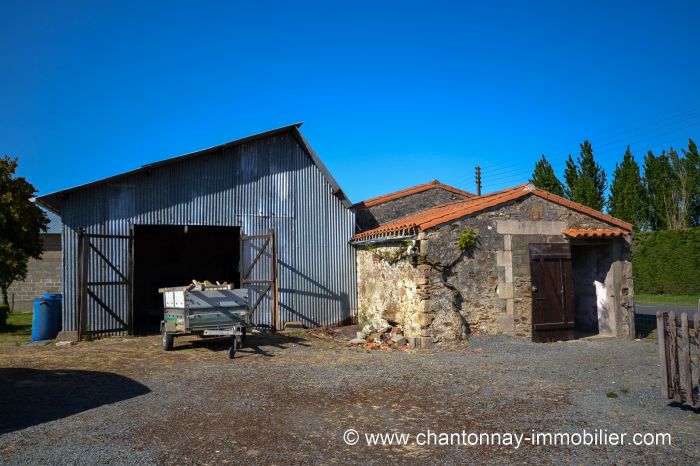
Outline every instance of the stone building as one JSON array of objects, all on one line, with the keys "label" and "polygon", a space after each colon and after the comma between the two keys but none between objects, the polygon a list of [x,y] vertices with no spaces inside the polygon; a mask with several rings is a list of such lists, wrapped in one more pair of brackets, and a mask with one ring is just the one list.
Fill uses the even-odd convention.
[{"label": "stone building", "polygon": [[61,223],[60,218],[51,212],[47,212],[49,222],[47,231],[41,234],[44,250],[41,259],[29,259],[27,266],[27,278],[23,281],[16,281],[9,287],[8,292],[9,301],[15,312],[32,312],[34,300],[46,293],[61,293],[61,275],[62,271],[61,248]]},{"label": "stone building", "polygon": [[392,220],[425,210],[431,207],[476,197],[472,194],[434,180],[430,182],[354,204],[351,208],[355,211],[357,227],[360,232],[375,228]]},{"label": "stone building", "polygon": [[399,216],[357,234],[352,240],[357,252],[358,316],[361,323],[401,325],[408,337],[421,337],[424,342],[464,338],[469,333],[502,333],[542,340],[565,339],[594,334],[624,337],[633,336],[633,291],[630,248],[633,225],[529,185],[521,185],[514,188],[478,197],[470,197]]}]

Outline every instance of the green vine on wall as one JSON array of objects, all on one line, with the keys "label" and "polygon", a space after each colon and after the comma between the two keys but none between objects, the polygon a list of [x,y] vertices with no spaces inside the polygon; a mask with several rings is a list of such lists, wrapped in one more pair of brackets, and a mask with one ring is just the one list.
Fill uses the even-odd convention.
[{"label": "green vine on wall", "polygon": [[475,246],[478,238],[478,233],[470,228],[465,228],[467,229],[463,230],[458,239],[456,245],[460,251],[467,251]]},{"label": "green vine on wall", "polygon": [[404,256],[405,252],[403,248],[395,248],[397,249],[384,251],[376,250],[373,251],[373,255],[379,259],[384,260],[392,264],[396,262]]},{"label": "green vine on wall", "polygon": [[404,245],[408,245],[412,244],[412,241],[399,241],[388,247],[381,248],[377,245],[372,243],[365,245],[365,249],[370,252],[377,259],[386,261],[391,264],[398,262],[401,259],[406,256],[406,251]]}]

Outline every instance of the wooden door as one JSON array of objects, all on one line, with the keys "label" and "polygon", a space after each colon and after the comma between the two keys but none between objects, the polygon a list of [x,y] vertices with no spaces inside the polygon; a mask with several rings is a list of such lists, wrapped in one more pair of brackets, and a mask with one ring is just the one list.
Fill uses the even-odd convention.
[{"label": "wooden door", "polygon": [[570,247],[568,243],[529,244],[532,294],[532,322],[533,340],[539,340],[541,336],[552,337],[543,339],[563,339],[572,338],[575,324],[571,253]]}]

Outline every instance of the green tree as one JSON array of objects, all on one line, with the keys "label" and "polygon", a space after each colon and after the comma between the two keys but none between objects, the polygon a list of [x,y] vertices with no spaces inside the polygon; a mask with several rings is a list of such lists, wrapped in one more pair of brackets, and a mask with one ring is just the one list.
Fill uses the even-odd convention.
[{"label": "green tree", "polygon": [[565,197],[572,199],[573,197],[573,191],[578,179],[578,171],[577,166],[574,160],[570,154],[569,154],[565,164],[564,179],[565,180],[564,193]]},{"label": "green tree", "polygon": [[689,139],[687,150],[682,149],[687,167],[689,182],[689,219],[691,226],[700,226],[700,155],[696,143],[691,139]]},{"label": "green tree", "polygon": [[[697,188],[694,184],[696,183],[696,163],[692,160],[694,155],[690,154],[691,158],[679,156],[678,152],[670,147],[668,155],[671,171],[671,183],[668,197],[665,200],[666,215],[669,229],[676,230],[683,230],[688,228],[691,224],[692,211],[694,207],[694,202],[693,195]],[[689,154],[685,151],[682,151],[684,155]]]},{"label": "green tree", "polygon": [[26,278],[27,268],[27,262],[29,258],[40,258],[43,251],[43,247],[40,235],[41,231],[45,231],[48,221],[43,211],[33,203],[32,199],[36,193],[34,186],[21,177],[15,175],[18,164],[18,159],[6,156],[0,159],[0,287],[4,304],[8,304],[8,295],[7,291],[12,282]]},{"label": "green tree", "polygon": [[565,179],[567,186],[566,192],[571,200],[587,206],[597,210],[602,210],[605,205],[605,190],[607,186],[607,180],[605,172],[600,165],[595,162],[591,143],[586,139],[580,146],[580,154],[575,164],[570,154],[566,163],[565,174]]},{"label": "green tree", "polygon": [[645,189],[649,202],[649,211],[650,225],[653,230],[669,229],[674,230],[683,230],[692,225],[695,221],[698,199],[696,194],[698,190],[698,164],[697,149],[693,144],[689,144],[689,151],[682,150],[683,156],[672,148],[657,157],[650,152],[645,158],[644,171]]},{"label": "green tree", "polygon": [[671,181],[672,179],[670,162],[664,150],[660,156],[655,156],[650,150],[645,157],[643,166],[644,170],[643,182],[645,190],[645,197],[647,201],[647,210],[646,215],[649,228],[654,231],[666,229],[668,224],[666,213],[666,200],[670,195]]},{"label": "green tree", "polygon": [[611,192],[609,200],[609,213],[614,216],[631,223],[639,230],[646,225],[646,212],[645,193],[640,174],[640,169],[628,145],[626,151],[623,157],[622,163],[616,165],[611,186]]},{"label": "green tree", "polygon": [[536,187],[544,190],[559,196],[564,196],[563,186],[561,182],[557,177],[551,165],[543,154],[540,160],[536,164],[530,182]]}]

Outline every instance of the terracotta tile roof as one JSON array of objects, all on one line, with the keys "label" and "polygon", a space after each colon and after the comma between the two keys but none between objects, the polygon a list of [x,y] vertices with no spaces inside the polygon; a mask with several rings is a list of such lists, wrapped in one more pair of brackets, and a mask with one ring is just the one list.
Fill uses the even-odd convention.
[{"label": "terracotta tile roof", "polygon": [[568,229],[563,231],[564,235],[574,238],[598,238],[629,236],[631,232],[627,230],[617,229]]},{"label": "terracotta tile roof", "polygon": [[477,197],[474,194],[461,190],[452,186],[441,183],[437,180],[433,180],[433,181],[423,184],[373,198],[355,204],[351,207],[369,207],[418,193],[433,189],[441,189],[469,198]]},{"label": "terracotta tile roof", "polygon": [[421,231],[432,228],[445,223],[530,195],[534,195],[566,207],[583,213],[597,219],[628,231],[632,231],[632,225],[626,222],[567,199],[552,194],[543,190],[535,188],[529,184],[523,184],[516,187],[485,195],[451,203],[431,208],[387,223],[374,229],[357,234],[352,240],[357,240],[386,235],[390,236],[396,232]]}]

